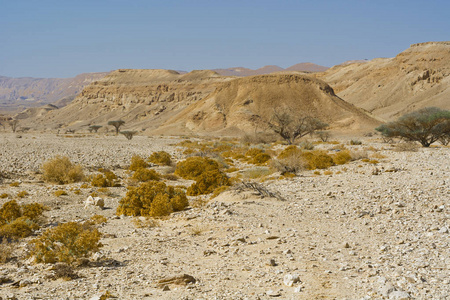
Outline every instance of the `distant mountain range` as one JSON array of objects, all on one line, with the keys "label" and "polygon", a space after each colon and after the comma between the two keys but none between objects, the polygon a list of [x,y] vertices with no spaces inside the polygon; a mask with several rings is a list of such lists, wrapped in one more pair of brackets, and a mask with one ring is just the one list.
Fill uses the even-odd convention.
[{"label": "distant mountain range", "polygon": [[238,67],[223,69],[214,69],[211,71],[214,71],[221,75],[226,76],[248,76],[269,74],[272,73],[286,71],[312,72],[321,72],[325,71],[329,68],[312,63],[300,63],[295,65],[294,65],[285,69],[275,65],[268,65],[261,68],[255,70],[247,68],[242,67]]}]

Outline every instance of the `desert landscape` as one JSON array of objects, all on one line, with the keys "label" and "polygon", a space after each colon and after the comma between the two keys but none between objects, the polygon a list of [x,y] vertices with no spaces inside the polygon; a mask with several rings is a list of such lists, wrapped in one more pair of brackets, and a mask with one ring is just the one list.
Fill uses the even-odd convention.
[{"label": "desert landscape", "polygon": [[[0,300],[39,299],[339,299],[450,299],[450,41],[432,41],[413,44],[393,57],[351,60],[329,67],[304,61],[286,68],[277,66],[216,68],[197,70],[123,67],[64,78],[0,77]],[[171,47],[177,50],[171,60],[188,53],[190,43]],[[121,37],[120,27],[104,27]]]}]

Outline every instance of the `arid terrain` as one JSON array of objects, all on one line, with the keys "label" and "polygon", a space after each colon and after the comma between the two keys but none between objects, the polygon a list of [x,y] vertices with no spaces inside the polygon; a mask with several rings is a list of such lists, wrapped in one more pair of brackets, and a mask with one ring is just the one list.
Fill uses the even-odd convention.
[{"label": "arid terrain", "polygon": [[[130,174],[128,168],[132,155],[148,158],[153,151],[167,151],[176,163],[190,155],[179,143],[186,138],[135,136],[130,142],[122,136],[100,134],[58,135],[51,133],[24,133],[19,139],[16,134],[0,132],[0,194],[10,195],[0,203],[15,199],[20,203],[40,202],[48,207],[43,227],[30,237],[20,240],[11,258],[0,266],[0,296],[4,299],[106,299],[105,294],[122,299],[280,299],[450,299],[450,237],[449,232],[450,180],[449,147],[438,145],[413,151],[398,151],[398,143],[384,144],[378,136],[361,138],[361,145],[343,137],[331,138],[339,142],[320,143],[313,137],[314,147],[332,153],[345,149],[352,153],[354,159],[345,164],[332,166],[325,170],[303,170],[293,177],[284,177],[278,172],[263,174],[259,166],[238,160],[233,161],[236,170],[227,174],[247,182],[253,182],[276,198],[237,183],[215,198],[210,195],[189,197],[190,206],[186,209],[159,220],[115,215],[119,200],[126,195]],[[52,279],[52,264],[34,263],[32,258],[27,258],[28,243],[47,229],[68,221],[85,221],[95,215],[104,215],[108,220],[100,226],[102,249],[90,257],[90,263],[75,269],[80,278],[70,280]],[[44,182],[40,169],[43,163],[56,155],[68,156],[73,163],[81,165],[86,175],[96,174],[99,167],[111,169],[119,178],[121,186],[101,189],[82,182],[60,185]],[[201,140],[192,137],[200,143],[264,149],[274,157],[286,146],[279,143],[246,145],[238,140]],[[85,201],[95,191],[105,202],[104,209],[85,205]],[[193,180],[166,180],[166,184],[188,187]],[[149,167],[163,173],[174,172],[172,167]],[[29,195],[22,198],[15,196],[25,190]],[[67,195],[56,196],[55,191],[65,190]],[[178,280],[164,280],[177,275]]]}]

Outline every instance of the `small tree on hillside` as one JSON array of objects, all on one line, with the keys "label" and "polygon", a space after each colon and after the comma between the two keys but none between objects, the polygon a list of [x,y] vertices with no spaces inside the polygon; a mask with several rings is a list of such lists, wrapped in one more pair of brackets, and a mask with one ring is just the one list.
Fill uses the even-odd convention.
[{"label": "small tree on hillside", "polygon": [[276,133],[282,137],[289,144],[293,144],[297,138],[300,138],[309,134],[312,134],[316,131],[325,129],[329,125],[316,118],[309,116],[295,116],[289,112],[285,110],[286,111],[274,111],[271,119],[268,124],[271,129]]},{"label": "small tree on hillside", "polygon": [[421,143],[423,147],[428,147],[433,143],[441,139],[447,139],[450,135],[450,111],[444,110],[434,107],[429,107],[407,114],[401,117],[396,121],[381,125],[375,129],[381,133],[384,137],[392,138],[393,137],[399,137],[409,141],[417,141]]},{"label": "small tree on hillside", "polygon": [[88,129],[91,134],[93,130],[96,134],[97,132],[102,126],[98,125],[91,125],[91,127],[90,125]]},{"label": "small tree on hillside", "polygon": [[129,140],[131,140],[133,137],[137,132],[138,131],[121,131],[120,134],[122,134]]},{"label": "small tree on hillside", "polygon": [[120,127],[125,124],[125,121],[121,120],[116,120],[114,121],[110,121],[109,120],[108,125],[115,127],[116,135],[118,135]]},{"label": "small tree on hillside", "polygon": [[13,132],[15,133],[17,129],[19,122],[19,120],[15,119],[12,120],[11,121],[10,119],[9,124]]}]

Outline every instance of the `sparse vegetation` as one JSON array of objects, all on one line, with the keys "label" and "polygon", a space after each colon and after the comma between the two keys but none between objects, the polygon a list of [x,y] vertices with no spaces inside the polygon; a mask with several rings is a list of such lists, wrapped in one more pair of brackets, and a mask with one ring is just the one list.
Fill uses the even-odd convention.
[{"label": "sparse vegetation", "polygon": [[104,174],[98,174],[92,177],[91,181],[91,185],[95,187],[113,187],[118,185],[117,178],[117,177],[112,171],[104,170],[102,173]]},{"label": "sparse vegetation", "polygon": [[131,171],[136,171],[141,168],[146,168],[149,166],[148,164],[141,156],[137,155],[133,155],[131,159],[131,161],[130,165],[128,169]]},{"label": "sparse vegetation", "polygon": [[119,133],[123,135],[129,140],[131,140],[134,136],[135,135],[137,134],[137,131],[122,131]]},{"label": "sparse vegetation", "polygon": [[27,237],[35,230],[39,228],[38,222],[44,210],[44,206],[40,204],[36,203],[29,204],[20,206],[15,200],[11,200],[3,204],[3,205],[0,209],[0,236],[1,238],[5,237],[11,239],[17,239]]},{"label": "sparse vegetation", "polygon": [[115,128],[115,132],[117,136],[118,135],[120,127],[124,125],[125,123],[125,121],[121,120],[115,120],[113,121],[109,121],[107,124],[114,127]]},{"label": "sparse vegetation", "polygon": [[67,192],[63,190],[58,190],[54,192],[54,195],[58,197],[62,196],[63,195],[67,195]]},{"label": "sparse vegetation", "polygon": [[164,151],[160,151],[156,152],[153,152],[148,159],[149,162],[159,165],[169,166],[173,163],[172,162],[170,154]]},{"label": "sparse vegetation", "polygon": [[271,129],[276,133],[282,137],[288,144],[293,144],[297,138],[300,138],[309,134],[312,134],[316,131],[322,130],[329,126],[325,123],[324,123],[318,119],[308,116],[294,116],[288,109],[283,111],[274,111],[271,119],[268,124]]},{"label": "sparse vegetation", "polygon": [[216,189],[223,186],[230,186],[231,184],[229,178],[224,173],[217,169],[214,169],[203,173],[196,178],[196,182],[189,187],[187,191],[187,195],[192,196],[202,195],[212,193]]},{"label": "sparse vegetation", "polygon": [[429,107],[405,115],[401,117],[396,121],[382,125],[376,128],[384,137],[392,138],[393,137],[399,137],[409,141],[417,141],[424,147],[428,147],[435,142],[444,137],[450,136],[450,111],[441,109],[434,107]]},{"label": "sparse vegetation", "polygon": [[161,176],[161,175],[154,170],[150,169],[142,168],[138,168],[134,173],[131,178],[140,182],[145,182],[153,180],[157,181],[160,180]]},{"label": "sparse vegetation", "polygon": [[68,157],[56,156],[56,157],[44,163],[42,167],[43,178],[45,181],[60,184],[64,184],[76,182],[81,181],[84,177],[84,175],[81,166],[72,164]]},{"label": "sparse vegetation", "polygon": [[88,128],[89,132],[92,133],[94,131],[96,134],[101,127],[102,129],[102,126],[98,125],[90,125]]},{"label": "sparse vegetation", "polygon": [[80,259],[87,258],[93,253],[99,250],[102,245],[99,241],[101,236],[100,232],[90,224],[87,223],[83,224],[75,222],[69,222],[67,223],[63,223],[53,228],[48,229],[38,238],[31,241],[30,244],[32,248],[30,255],[35,257],[36,262],[51,263],[62,262],[71,265],[77,263]]},{"label": "sparse vegetation", "polygon": [[156,181],[151,181],[140,184],[138,187],[129,187],[126,196],[120,200],[117,215],[142,216],[160,217],[168,215],[173,212],[182,210],[188,206],[188,201],[185,193],[181,189],[166,185],[165,183]]},{"label": "sparse vegetation", "polygon": [[190,157],[183,161],[177,163],[176,167],[175,174],[183,178],[188,179],[196,180],[198,176],[199,176],[204,172],[206,172],[219,169],[219,164],[215,160],[205,157],[201,157],[195,156],[197,157]]}]

